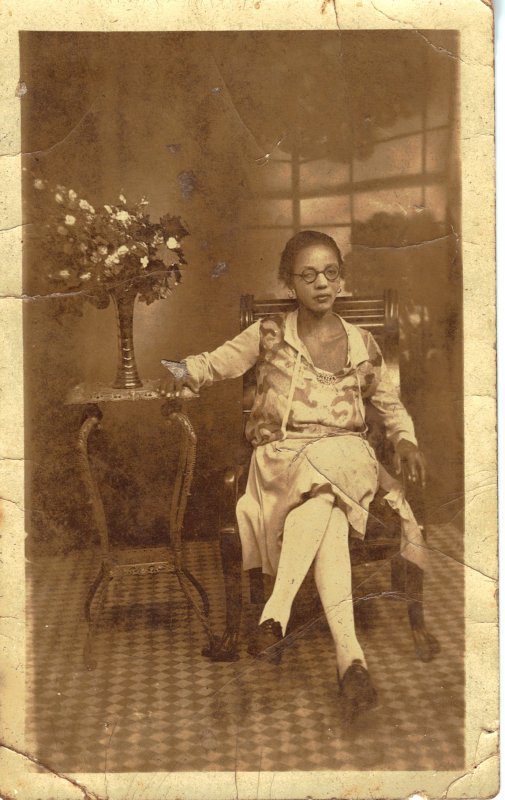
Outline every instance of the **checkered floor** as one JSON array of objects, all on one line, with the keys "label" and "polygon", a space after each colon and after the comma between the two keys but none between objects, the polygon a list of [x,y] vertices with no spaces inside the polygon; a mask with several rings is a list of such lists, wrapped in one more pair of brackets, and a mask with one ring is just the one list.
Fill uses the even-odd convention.
[{"label": "checkered floor", "polygon": [[[461,533],[450,524],[433,529],[429,540],[435,550],[425,590],[426,623],[442,644],[442,653],[428,665],[415,660],[404,603],[374,598],[375,625],[360,636],[380,699],[379,706],[350,728],[343,725],[337,694],[332,643],[325,623],[316,624],[287,651],[280,666],[257,662],[246,654],[244,643],[241,660],[232,664],[212,663],[199,654],[206,638],[195,616],[190,614],[172,576],[126,577],[114,582],[95,637],[96,670],[86,671],[81,655],[86,632],[82,606],[98,566],[97,551],[75,552],[63,558],[46,558],[29,565],[31,644],[28,652],[27,746],[47,768],[61,772],[228,770],[413,770],[458,769],[464,764],[464,673],[463,566],[454,556],[460,551]],[[192,542],[186,546],[189,566],[208,591],[212,605],[211,621],[216,631],[223,630],[223,603],[217,542]],[[375,565],[362,575],[370,592],[388,588],[388,564]]]}]

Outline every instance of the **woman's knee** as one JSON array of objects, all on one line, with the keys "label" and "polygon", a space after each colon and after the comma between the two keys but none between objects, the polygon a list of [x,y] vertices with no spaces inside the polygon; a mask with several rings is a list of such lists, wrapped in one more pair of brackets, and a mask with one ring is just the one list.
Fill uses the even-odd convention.
[{"label": "woman's knee", "polygon": [[309,496],[305,503],[310,503],[312,509],[319,505],[326,507],[330,507],[334,506],[335,500],[335,496],[332,491],[326,488],[321,488]]},{"label": "woman's knee", "polygon": [[310,529],[314,534],[319,531],[321,536],[328,525],[333,508],[334,498],[332,494],[325,492],[320,492],[315,495],[311,495],[300,504],[291,510],[287,516],[282,537],[283,542],[288,532],[292,530],[306,530]]},{"label": "woman's knee", "polygon": [[321,492],[312,495],[302,504],[303,512],[303,517],[306,521],[309,517],[316,527],[326,528],[333,510],[334,500],[333,494],[326,492]]}]

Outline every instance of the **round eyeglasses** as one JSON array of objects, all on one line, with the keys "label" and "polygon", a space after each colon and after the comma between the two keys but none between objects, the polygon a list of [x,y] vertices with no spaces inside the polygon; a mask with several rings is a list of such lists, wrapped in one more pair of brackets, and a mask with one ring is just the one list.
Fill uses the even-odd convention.
[{"label": "round eyeglasses", "polygon": [[334,282],[340,276],[340,268],[336,265],[329,265],[323,270],[316,270],[315,268],[309,267],[301,273],[291,273],[295,276],[301,277],[305,283],[310,284],[314,282],[319,274],[324,274],[326,278],[329,282]]}]

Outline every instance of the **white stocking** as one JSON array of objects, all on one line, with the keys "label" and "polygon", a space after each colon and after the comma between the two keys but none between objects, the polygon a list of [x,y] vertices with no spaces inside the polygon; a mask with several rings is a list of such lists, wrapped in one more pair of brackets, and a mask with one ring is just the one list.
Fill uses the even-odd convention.
[{"label": "white stocking", "polygon": [[366,667],[364,655],[355,633],[352,591],[352,580],[348,536],[348,525],[346,516],[340,508],[333,507],[331,517],[315,558],[315,568],[314,575],[317,588],[336,648],[338,672],[341,678],[354,659],[360,659]]},{"label": "white stocking", "polygon": [[278,569],[273,591],[263,610],[260,623],[272,618],[280,623],[284,635],[290,615],[292,603],[314,559],[329,523],[334,501],[334,495],[328,492],[316,495],[291,511],[286,518]]},{"label": "white stocking", "polygon": [[354,659],[359,659],[366,665],[364,655],[355,633],[352,593],[352,579],[348,538],[348,523],[344,512],[334,505],[334,496],[328,493],[322,493],[309,499],[300,506],[291,511],[286,520],[278,570],[273,591],[263,610],[260,623],[270,619],[279,621],[284,635],[289,618],[293,601],[314,559],[315,563],[315,581],[336,649],[338,671],[341,678]]}]

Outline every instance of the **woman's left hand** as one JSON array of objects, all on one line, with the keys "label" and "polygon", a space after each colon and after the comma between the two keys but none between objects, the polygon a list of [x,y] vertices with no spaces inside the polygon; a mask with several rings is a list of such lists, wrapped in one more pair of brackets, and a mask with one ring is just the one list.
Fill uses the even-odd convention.
[{"label": "woman's left hand", "polygon": [[395,449],[394,464],[397,474],[401,473],[402,469],[402,464],[405,464],[406,472],[408,480],[414,482],[420,482],[423,488],[425,488],[426,482],[426,464],[424,456],[417,446],[402,438],[397,444]]}]

